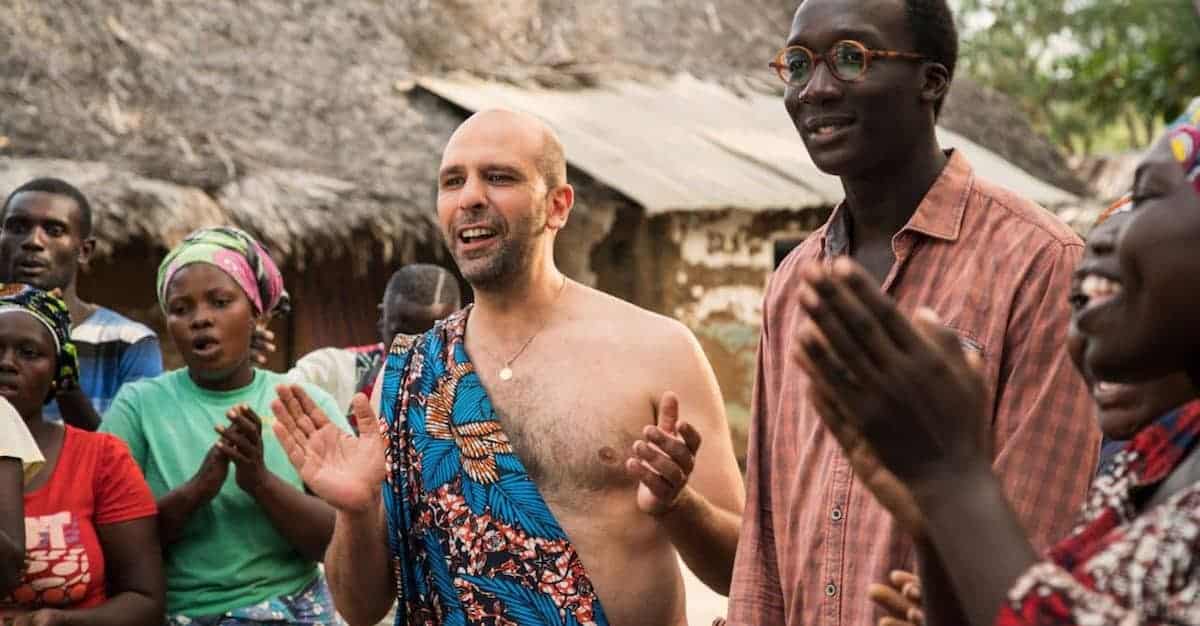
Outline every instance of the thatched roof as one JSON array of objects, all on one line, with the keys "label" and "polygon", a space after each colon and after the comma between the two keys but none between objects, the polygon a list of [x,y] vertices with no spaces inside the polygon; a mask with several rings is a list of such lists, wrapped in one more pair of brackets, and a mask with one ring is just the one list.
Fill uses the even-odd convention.
[{"label": "thatched roof", "polygon": [[[68,3],[9,0],[0,23],[0,157],[55,158],[106,164],[119,180],[156,181],[205,193],[224,212],[295,262],[362,251],[364,238],[381,245],[432,243],[433,176],[442,144],[460,118],[458,112],[408,89],[416,76],[458,72],[566,87],[620,77],[651,81],[683,71],[741,90],[776,89],[764,63],[785,35],[795,0],[613,0],[599,3],[568,0],[424,0],[320,2],[213,0],[132,3],[86,0]],[[1055,154],[1014,119],[1016,109],[992,98],[973,99],[956,109],[957,89],[946,110],[946,125],[1066,189]],[[168,203],[162,216],[125,204],[126,191],[109,190],[113,220],[100,231],[111,247],[136,234],[166,244],[182,224]]]},{"label": "thatched roof", "polygon": [[[365,240],[395,249],[398,241],[431,243],[436,235],[431,225],[433,174],[441,144],[459,120],[452,111],[412,103],[394,84],[405,76],[408,55],[401,36],[387,29],[386,11],[373,2],[315,3],[306,8],[291,2],[186,1],[165,3],[118,3],[90,0],[66,4],[15,0],[0,15],[0,151],[0,156],[58,158],[109,165],[120,180],[154,180],[204,192],[234,222],[249,228],[294,262],[368,249]],[[132,216],[138,226],[124,225],[138,206],[100,202],[106,249],[134,234],[168,245],[180,225],[169,204]],[[108,190],[110,198],[126,198],[126,190]]]}]

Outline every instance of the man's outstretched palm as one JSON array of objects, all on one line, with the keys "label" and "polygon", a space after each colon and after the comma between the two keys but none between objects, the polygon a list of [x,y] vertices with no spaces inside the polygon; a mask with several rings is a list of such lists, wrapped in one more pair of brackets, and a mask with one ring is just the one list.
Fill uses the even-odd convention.
[{"label": "man's outstretched palm", "polygon": [[348,434],[332,423],[299,386],[282,386],[277,389],[279,398],[271,404],[276,418],[273,428],[290,460],[304,482],[314,493],[335,508],[349,512],[364,512],[376,501],[386,474],[385,456],[386,442],[380,431],[380,424],[364,395],[358,394],[351,403],[360,433],[358,437]]}]

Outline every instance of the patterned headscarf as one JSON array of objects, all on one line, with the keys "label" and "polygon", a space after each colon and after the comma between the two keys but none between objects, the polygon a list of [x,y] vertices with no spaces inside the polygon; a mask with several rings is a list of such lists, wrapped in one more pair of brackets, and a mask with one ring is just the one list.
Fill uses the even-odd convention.
[{"label": "patterned headscarf", "polygon": [[174,275],[185,266],[195,263],[206,263],[216,266],[228,274],[246,294],[253,305],[257,315],[282,313],[290,311],[289,298],[284,288],[282,276],[278,268],[262,246],[250,235],[239,229],[228,227],[216,227],[197,230],[192,233],[179,245],[170,252],[160,265],[157,280],[157,292],[160,305],[166,310],[166,291]]},{"label": "patterned headscarf", "polygon": [[[1169,125],[1166,132],[1169,137],[1170,147],[1174,157],[1184,168],[1186,178],[1200,194],[1200,98],[1193,100],[1185,112]],[[1127,194],[1116,201],[1100,214],[1094,226],[1098,226],[1117,214],[1133,210],[1132,194]]]},{"label": "patterned headscarf", "polygon": [[1189,106],[1182,116],[1172,123],[1168,131],[1170,135],[1170,147],[1174,157],[1183,167],[1188,180],[1196,191],[1200,194],[1200,98],[1196,98]]},{"label": "patterned headscarf", "polygon": [[40,289],[26,285],[13,283],[0,286],[0,312],[17,311],[28,314],[44,325],[54,339],[56,354],[56,370],[53,385],[46,400],[47,403],[60,391],[78,388],[78,359],[75,345],[70,341],[71,323],[68,307],[60,298]]}]

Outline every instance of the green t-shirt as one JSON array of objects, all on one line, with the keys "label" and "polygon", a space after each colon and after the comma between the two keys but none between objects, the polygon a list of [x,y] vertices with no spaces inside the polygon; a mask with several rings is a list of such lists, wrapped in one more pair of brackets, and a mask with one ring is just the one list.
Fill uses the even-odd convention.
[{"label": "green t-shirt", "polygon": [[[168,612],[196,617],[217,614],[300,590],[317,576],[316,564],[300,555],[275,528],[263,510],[235,483],[235,469],[231,463],[228,476],[216,498],[197,509],[184,528],[180,539],[164,551]],[[157,499],[191,479],[218,437],[213,427],[227,423],[226,412],[236,404],[245,403],[263,418],[264,456],[266,467],[284,481],[302,490],[303,485],[271,428],[274,418],[269,405],[276,397],[275,386],[294,383],[281,374],[256,369],[252,384],[226,393],[202,389],[189,378],[186,369],[180,369],[122,386],[103,418],[101,429],[125,440]],[[350,432],[348,423],[329,395],[312,385],[304,384],[305,390],[338,426]]]}]

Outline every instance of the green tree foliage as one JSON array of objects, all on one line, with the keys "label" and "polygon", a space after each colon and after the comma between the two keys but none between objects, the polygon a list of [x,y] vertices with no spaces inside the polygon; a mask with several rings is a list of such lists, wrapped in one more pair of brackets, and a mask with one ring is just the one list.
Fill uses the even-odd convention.
[{"label": "green tree foliage", "polygon": [[1163,121],[1177,115],[1190,98],[1200,96],[1200,22],[1190,0],[960,0],[959,11],[964,36],[962,62],[967,72],[995,89],[1016,98],[1038,127],[1070,151],[1091,152],[1095,140],[1116,135],[1128,146],[1145,146]]}]

